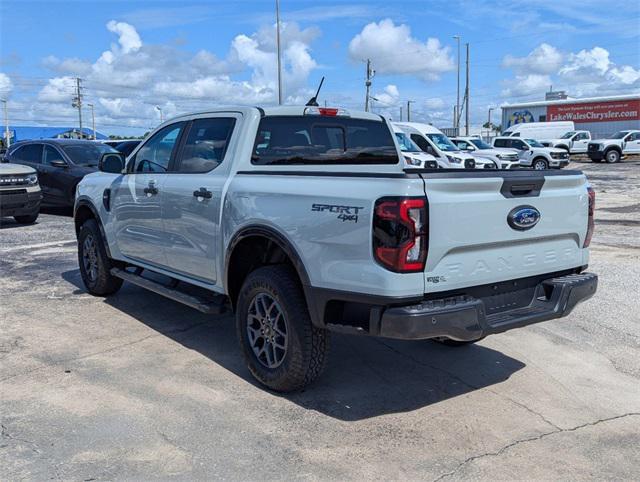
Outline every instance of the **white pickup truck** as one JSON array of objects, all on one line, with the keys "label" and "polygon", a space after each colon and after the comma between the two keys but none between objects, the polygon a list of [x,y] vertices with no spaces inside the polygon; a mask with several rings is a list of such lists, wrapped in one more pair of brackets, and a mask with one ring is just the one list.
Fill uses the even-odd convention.
[{"label": "white pickup truck", "polygon": [[544,140],[540,141],[542,145],[565,150],[571,154],[583,154],[587,152],[589,141],[591,141],[591,133],[588,131],[571,131],[556,139]]},{"label": "white pickup truck", "polygon": [[167,121],[147,137],[125,161],[120,153],[106,153],[100,161],[100,172],[86,176],[78,186],[74,213],[80,272],[87,291],[101,297],[117,292],[123,279],[207,313],[219,313],[227,307],[234,312],[238,339],[249,370],[263,384],[276,391],[299,390],[318,377],[326,361],[330,331],[411,340],[434,339],[450,345],[473,343],[491,334],[565,316],[580,302],[595,294],[598,276],[586,272],[593,229],[594,195],[581,171],[557,171],[452,169],[415,169],[406,165],[389,121],[371,113],[314,107],[237,107],[186,115]]},{"label": "white pickup truck", "polygon": [[604,160],[609,163],[616,163],[620,161],[624,155],[635,154],[640,154],[640,130],[624,130],[613,134],[610,138],[604,139],[598,139],[593,141],[588,144],[588,149],[587,153],[590,159],[594,162],[600,162]]},{"label": "white pickup truck", "polygon": [[518,150],[519,154],[520,165],[526,167],[531,167],[536,170],[543,170],[553,168],[561,168],[566,167],[569,163],[569,154],[566,150],[556,148],[546,147],[534,139],[527,139],[515,137],[496,137],[493,140],[493,148],[506,148]]}]

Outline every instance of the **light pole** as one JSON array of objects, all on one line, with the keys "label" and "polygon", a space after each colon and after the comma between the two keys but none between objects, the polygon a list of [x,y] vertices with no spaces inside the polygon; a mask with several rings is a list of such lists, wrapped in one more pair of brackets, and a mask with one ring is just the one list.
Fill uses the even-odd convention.
[{"label": "light pole", "polygon": [[157,105],[156,104],[155,109],[159,111],[160,119],[160,124],[164,123],[163,122],[163,112],[160,106]]},{"label": "light pole", "polygon": [[96,140],[95,118],[94,111],[94,104],[90,103],[85,104],[91,108],[92,123],[93,139],[94,140]]},{"label": "light pole", "polygon": [[491,137],[492,130],[491,115],[493,109],[494,111],[494,108],[493,107],[489,107],[488,112],[488,128],[489,132],[488,134],[488,138]]},{"label": "light pole", "polygon": [[8,113],[7,100],[5,99],[0,99],[0,100],[3,104],[4,115],[5,131],[5,144],[7,149],[10,147],[11,143],[10,139],[9,130]]},{"label": "light pole", "polygon": [[276,0],[276,36],[277,58],[277,68],[278,90],[278,104],[282,106],[282,77],[281,54],[280,29],[280,13],[279,0]]},{"label": "light pole", "polygon": [[408,100],[407,103],[407,122],[410,122],[411,120],[411,116],[410,107],[411,103],[413,103],[416,101]]},{"label": "light pole", "polygon": [[459,128],[460,108],[460,35],[456,35],[452,37],[457,41],[457,95],[454,124],[454,128]]}]

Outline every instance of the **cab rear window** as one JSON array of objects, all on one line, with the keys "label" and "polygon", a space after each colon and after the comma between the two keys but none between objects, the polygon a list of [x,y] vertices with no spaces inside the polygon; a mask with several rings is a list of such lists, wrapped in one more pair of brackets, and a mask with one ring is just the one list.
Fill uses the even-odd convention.
[{"label": "cab rear window", "polygon": [[379,121],[336,117],[298,116],[274,116],[263,118],[260,123],[254,146],[251,162],[255,165],[302,165],[397,164],[399,160],[391,132],[385,122]]}]

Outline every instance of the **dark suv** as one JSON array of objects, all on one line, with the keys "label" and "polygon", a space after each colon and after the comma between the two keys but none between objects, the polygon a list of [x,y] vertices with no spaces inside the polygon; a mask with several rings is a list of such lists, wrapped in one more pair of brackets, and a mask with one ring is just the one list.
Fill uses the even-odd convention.
[{"label": "dark suv", "polygon": [[43,196],[42,205],[49,206],[72,207],[74,203],[76,185],[85,175],[97,171],[98,162],[102,154],[106,152],[118,152],[111,147],[98,142],[82,140],[60,139],[47,139],[49,140],[25,141],[12,145],[5,157],[8,162],[30,166],[37,170]]}]

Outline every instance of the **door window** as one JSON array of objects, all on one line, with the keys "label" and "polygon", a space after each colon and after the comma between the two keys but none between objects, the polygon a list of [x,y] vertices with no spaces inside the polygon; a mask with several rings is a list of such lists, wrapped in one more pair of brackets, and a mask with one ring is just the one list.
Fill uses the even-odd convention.
[{"label": "door window", "polygon": [[423,152],[432,152],[433,150],[428,142],[421,135],[415,134],[411,134],[411,140],[413,140]]},{"label": "door window", "polygon": [[496,139],[494,142],[494,146],[504,148],[502,147],[507,147],[507,140],[505,139]]},{"label": "door window", "polygon": [[511,141],[511,145],[510,147],[520,150],[525,150],[528,148],[527,147],[523,141],[516,139],[512,139]]},{"label": "door window", "polygon": [[43,163],[46,165],[51,165],[52,161],[63,161],[63,157],[55,148],[45,144],[44,154],[44,158]]},{"label": "door window", "polygon": [[588,139],[588,135],[585,133],[579,133],[575,138],[574,140],[577,141],[584,140]]},{"label": "door window", "polygon": [[13,153],[12,158],[18,161],[33,163],[38,163],[38,164],[42,162],[42,144],[29,144],[18,149]]},{"label": "door window", "polygon": [[136,173],[143,173],[147,172],[160,173],[169,171],[169,165],[175,150],[176,144],[184,122],[180,122],[165,127],[151,137],[139,150],[132,161],[133,162],[132,171]]},{"label": "door window", "polygon": [[210,118],[208,119],[197,119],[192,122],[182,153],[180,162],[177,171],[187,173],[201,173],[211,171],[220,165],[224,158],[235,123],[235,118]]}]

